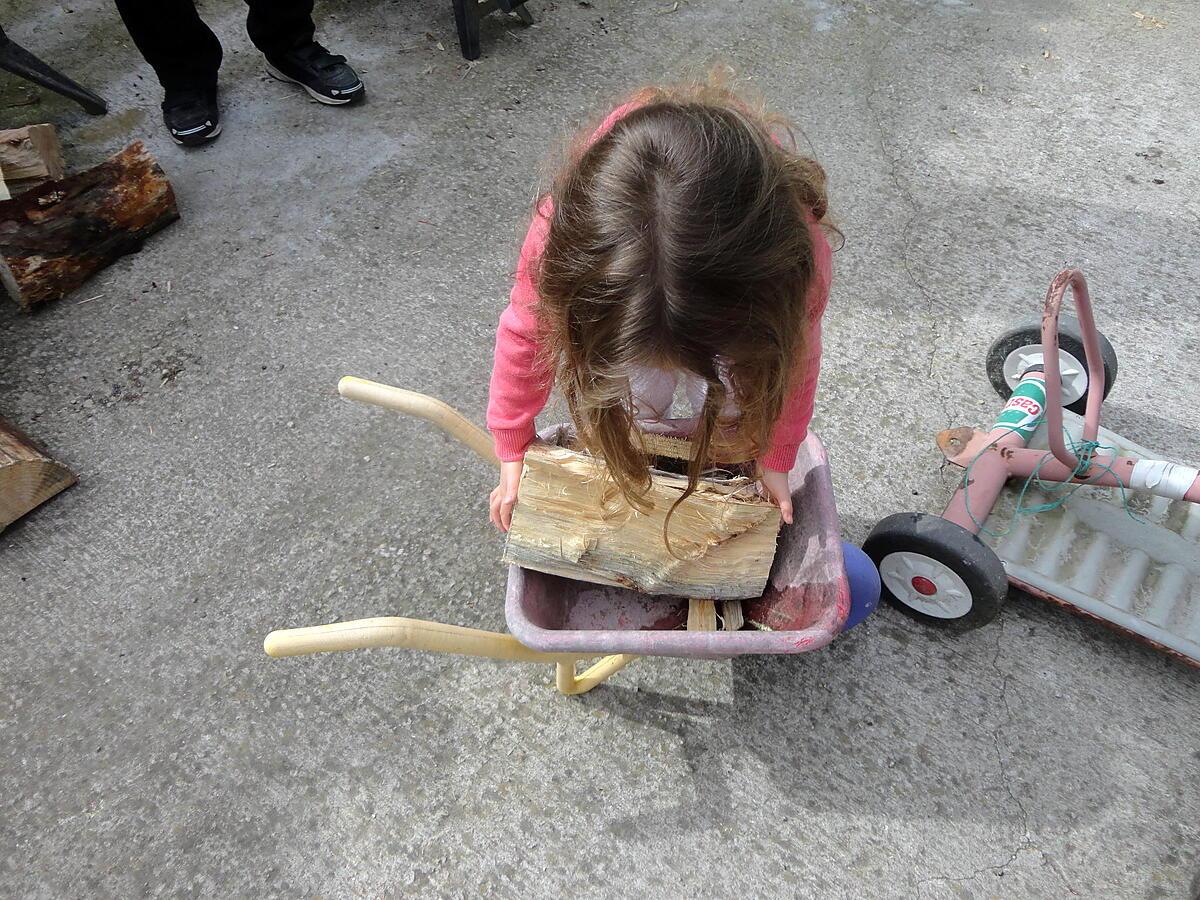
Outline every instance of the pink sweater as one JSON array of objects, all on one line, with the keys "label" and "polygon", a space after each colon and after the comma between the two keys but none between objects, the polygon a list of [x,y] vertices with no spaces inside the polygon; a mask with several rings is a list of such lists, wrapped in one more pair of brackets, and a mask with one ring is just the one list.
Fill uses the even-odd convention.
[{"label": "pink sweater", "polygon": [[[546,405],[553,383],[553,374],[540,364],[539,328],[536,316],[537,293],[534,282],[541,252],[547,238],[552,207],[548,199],[542,203],[528,231],[521,251],[509,304],[499,319],[486,423],[493,436],[497,456],[504,461],[520,460],[536,436],[535,419]],[[765,469],[786,472],[792,468],[811,421],[820,366],[821,347],[820,322],[828,300],[832,274],[832,252],[825,235],[813,217],[809,223],[815,261],[815,276],[805,302],[810,321],[807,350],[796,374],[796,381],[774,430],[770,446],[759,461]],[[595,135],[599,136],[629,110],[628,104],[612,113]]]}]

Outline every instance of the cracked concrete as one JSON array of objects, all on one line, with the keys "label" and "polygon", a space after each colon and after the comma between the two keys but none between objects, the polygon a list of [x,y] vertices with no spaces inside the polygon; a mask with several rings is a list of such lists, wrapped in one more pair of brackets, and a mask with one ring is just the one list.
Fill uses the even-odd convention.
[{"label": "cracked concrete", "polygon": [[1200,683],[1195,672],[1094,624],[1015,594],[998,624],[954,639],[885,610],[821,653],[714,663],[643,659],[584,698],[558,698],[544,669],[390,651],[271,662],[259,647],[271,628],[391,613],[500,629],[503,581],[483,507],[490,474],[429,429],[337,401],[336,378],[350,372],[431,392],[480,417],[493,333],[531,202],[558,136],[634,86],[727,60],[795,124],[830,173],[833,211],[847,239],[837,257],[816,426],[829,446],[846,537],[859,541],[885,513],[939,507],[953,481],[932,441],[943,426],[988,423],[998,407],[981,366],[992,337],[1036,312],[1052,274],[1067,263],[1082,266],[1122,365],[1106,422],[1143,444],[1194,462],[1200,451],[1194,411],[1200,374],[1197,63],[1200,30],[1189,6],[951,0],[662,2],[532,0],[536,28],[489,18],[479,64],[462,64],[445,0],[341,0],[319,4],[322,36],[362,68],[371,96],[363,108],[330,111],[261,76],[234,0],[207,0],[204,13],[223,37],[225,133],[214,146],[189,154],[163,138],[155,90],[109,3],[9,1],[0,17],[11,34],[109,97],[113,114],[98,120],[0,77],[0,118],[58,122],[71,166],[92,164],[136,137],[147,140],[176,185],[183,219],[73,297],[29,318],[0,303],[0,408],[81,472],[80,484],[1,535],[0,895],[16,897],[241,896],[683,896],[1195,898],[1200,891]]}]

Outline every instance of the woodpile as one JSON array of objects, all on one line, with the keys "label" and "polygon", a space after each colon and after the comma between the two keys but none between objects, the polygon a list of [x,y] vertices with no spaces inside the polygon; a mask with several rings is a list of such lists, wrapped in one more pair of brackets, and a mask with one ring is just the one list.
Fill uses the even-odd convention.
[{"label": "woodpile", "polygon": [[[139,250],[145,239],[179,217],[173,190],[161,167],[138,141],[99,165],[67,177],[55,128],[47,124],[0,131],[0,285],[24,310],[63,297],[120,256]],[[0,530],[77,481],[77,477],[13,425],[0,418]]]}]

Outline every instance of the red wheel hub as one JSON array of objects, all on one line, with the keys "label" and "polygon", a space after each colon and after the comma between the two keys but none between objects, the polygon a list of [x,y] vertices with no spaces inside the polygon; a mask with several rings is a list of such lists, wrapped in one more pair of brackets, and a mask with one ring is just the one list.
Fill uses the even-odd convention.
[{"label": "red wheel hub", "polygon": [[925,596],[931,596],[937,593],[937,585],[929,579],[923,576],[916,576],[911,579],[911,584],[914,590]]}]

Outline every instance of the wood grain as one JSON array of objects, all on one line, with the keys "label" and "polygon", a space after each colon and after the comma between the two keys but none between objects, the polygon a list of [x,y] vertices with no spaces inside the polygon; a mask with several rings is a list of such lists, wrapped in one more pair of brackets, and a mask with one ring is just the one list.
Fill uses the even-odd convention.
[{"label": "wood grain", "polygon": [[597,583],[619,585],[643,592],[710,600],[761,596],[773,561],[780,524],[778,507],[759,497],[749,478],[702,482],[699,489],[676,507],[670,521],[670,550],[662,538],[667,515],[686,487],[685,477],[655,472],[648,497],[650,508],[644,512],[629,506],[606,475],[603,461],[565,447],[535,444],[528,451],[503,561],[531,569]]},{"label": "wood grain", "polygon": [[67,467],[55,461],[26,435],[6,420],[0,417],[0,530],[63,490],[79,480]]},{"label": "wood grain", "polygon": [[60,145],[54,125],[39,124],[16,129],[0,130],[0,173],[7,182],[17,182],[31,180],[60,179],[66,174]]}]

